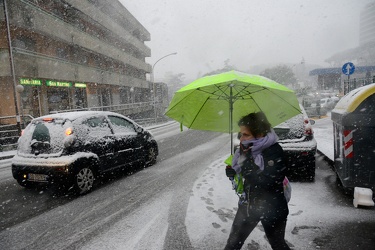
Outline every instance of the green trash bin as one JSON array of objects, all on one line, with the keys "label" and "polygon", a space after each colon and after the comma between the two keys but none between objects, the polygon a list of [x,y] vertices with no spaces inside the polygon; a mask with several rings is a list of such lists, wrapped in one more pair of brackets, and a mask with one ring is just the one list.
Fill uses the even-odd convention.
[{"label": "green trash bin", "polygon": [[371,84],[353,90],[346,95],[339,101],[331,112],[331,118],[333,122],[334,144],[334,168],[344,188],[351,188],[358,187],[371,188],[373,191],[375,187],[375,84]]}]

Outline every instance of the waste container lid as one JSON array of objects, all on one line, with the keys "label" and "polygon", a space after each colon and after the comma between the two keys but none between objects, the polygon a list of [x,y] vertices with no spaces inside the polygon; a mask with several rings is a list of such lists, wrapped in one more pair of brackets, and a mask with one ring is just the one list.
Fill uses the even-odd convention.
[{"label": "waste container lid", "polygon": [[375,93],[375,84],[372,84],[357,88],[353,90],[340,99],[340,100],[332,111],[334,113],[341,113],[339,114],[349,113],[353,112],[362,102]]}]

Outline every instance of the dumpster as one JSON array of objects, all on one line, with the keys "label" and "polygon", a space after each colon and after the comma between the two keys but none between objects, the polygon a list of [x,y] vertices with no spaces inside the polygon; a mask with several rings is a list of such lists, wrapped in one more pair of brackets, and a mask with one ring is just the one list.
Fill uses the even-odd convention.
[{"label": "dumpster", "polygon": [[339,101],[331,112],[331,118],[333,122],[334,144],[334,168],[340,181],[344,188],[350,189],[357,187],[368,188],[374,190],[375,186],[375,84],[371,84],[353,90],[347,94]]}]

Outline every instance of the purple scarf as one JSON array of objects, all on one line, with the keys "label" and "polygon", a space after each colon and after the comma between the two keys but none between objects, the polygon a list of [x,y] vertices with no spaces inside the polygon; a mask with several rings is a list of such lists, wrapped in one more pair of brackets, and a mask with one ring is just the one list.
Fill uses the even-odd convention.
[{"label": "purple scarf", "polygon": [[[262,151],[277,142],[278,138],[276,134],[272,128],[271,130],[266,136],[259,138],[255,138],[250,140],[242,141],[241,143],[246,147],[248,147],[250,143],[254,143],[253,144],[251,151],[254,161],[254,162],[263,172],[264,168],[264,164],[263,157],[261,153]],[[236,151],[232,161],[232,167],[236,172],[238,175],[241,171],[241,163],[246,159],[243,159],[247,156],[240,154],[240,149],[236,150]]]}]

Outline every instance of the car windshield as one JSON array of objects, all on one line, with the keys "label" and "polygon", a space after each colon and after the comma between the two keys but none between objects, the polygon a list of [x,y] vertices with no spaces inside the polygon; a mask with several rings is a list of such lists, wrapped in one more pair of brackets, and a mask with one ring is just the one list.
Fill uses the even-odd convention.
[{"label": "car windshield", "polygon": [[54,120],[48,121],[38,120],[29,124],[25,130],[19,140],[18,149],[20,153],[29,154],[53,154],[60,153],[63,149],[63,142],[66,137],[65,133],[66,129],[70,127],[71,123],[69,122],[64,122],[63,120],[55,119]]}]

